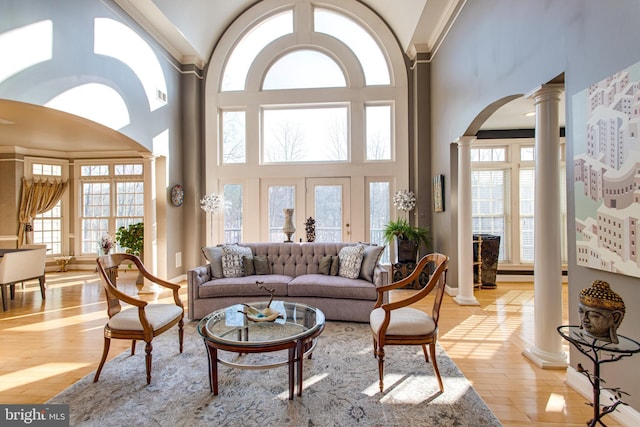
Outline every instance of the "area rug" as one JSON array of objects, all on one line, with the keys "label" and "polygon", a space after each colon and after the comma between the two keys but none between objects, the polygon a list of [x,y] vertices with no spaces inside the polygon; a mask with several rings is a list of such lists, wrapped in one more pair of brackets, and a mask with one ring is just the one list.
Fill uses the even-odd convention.
[{"label": "area rug", "polygon": [[[426,363],[420,347],[388,347],[385,362],[385,392],[379,393],[377,363],[373,355],[371,335],[367,324],[328,321],[310,360],[305,358],[303,394],[289,401],[287,366],[266,370],[242,370],[219,365],[219,396],[214,396],[210,391],[205,347],[195,328],[195,321],[185,325],[185,346],[183,354],[178,353],[177,331],[169,331],[154,340],[152,382],[146,386],[143,345],[139,343],[134,357],[125,352],[106,364],[97,383],[93,383],[93,374],[84,378],[47,402],[70,404],[70,425],[75,426],[198,426],[212,425],[233,426],[445,426],[501,426],[499,421],[443,350],[438,346],[437,357],[445,391],[440,393],[431,365]],[[285,356],[272,353],[266,356],[227,354],[221,356],[229,359]]]}]

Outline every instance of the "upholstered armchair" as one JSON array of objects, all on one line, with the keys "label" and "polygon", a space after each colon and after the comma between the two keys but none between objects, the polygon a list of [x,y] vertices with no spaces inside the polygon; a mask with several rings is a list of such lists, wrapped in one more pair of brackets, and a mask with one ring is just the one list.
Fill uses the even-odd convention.
[{"label": "upholstered armchair", "polygon": [[[147,385],[151,380],[152,352],[152,339],[178,324],[179,352],[183,352],[183,328],[184,308],[178,293],[180,286],[163,280],[152,275],[144,266],[139,257],[130,254],[118,253],[97,257],[97,267],[106,295],[109,320],[104,328],[104,347],[101,361],[94,377],[94,382],[98,381],[102,369],[108,355],[111,339],[127,339],[132,340],[131,354],[135,355],[135,347],[137,339],[145,341],[146,363],[146,373]],[[173,303],[159,304],[152,304],[129,295],[118,289],[116,280],[118,266],[123,263],[129,263],[134,264],[143,276],[155,284],[171,290],[173,295]],[[121,303],[128,303],[131,307],[123,309]]]},{"label": "upholstered armchair", "polygon": [[[448,267],[448,256],[436,253],[423,256],[412,273],[402,280],[377,288],[378,298],[373,310],[370,315],[370,325],[373,336],[374,354],[378,358],[380,392],[384,391],[384,369],[385,345],[421,345],[427,364],[430,356],[441,392],[445,391],[437,364],[435,347],[437,341],[439,312],[444,292]],[[421,272],[431,265],[433,269],[430,278],[426,286],[412,295],[400,300],[387,303],[383,303],[383,295],[391,290],[403,287],[418,279]],[[409,306],[425,298],[431,292],[435,292],[433,305],[430,313]],[[429,345],[429,353],[426,352]]]}]

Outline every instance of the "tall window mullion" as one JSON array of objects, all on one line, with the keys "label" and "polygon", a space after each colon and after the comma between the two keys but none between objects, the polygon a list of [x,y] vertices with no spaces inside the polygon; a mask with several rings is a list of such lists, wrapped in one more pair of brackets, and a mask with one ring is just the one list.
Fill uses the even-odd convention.
[{"label": "tall window mullion", "polygon": [[509,175],[509,169],[504,169],[486,170],[472,170],[472,228],[474,234],[488,234],[500,236],[500,252],[499,259],[503,261],[507,259],[505,250],[506,226],[509,222],[508,213],[510,184]]}]

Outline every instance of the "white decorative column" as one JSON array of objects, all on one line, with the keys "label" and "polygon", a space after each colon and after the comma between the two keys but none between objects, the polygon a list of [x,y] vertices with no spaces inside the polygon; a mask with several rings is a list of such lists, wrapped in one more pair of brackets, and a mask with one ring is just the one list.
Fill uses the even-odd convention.
[{"label": "white decorative column", "polygon": [[540,368],[565,368],[567,364],[567,354],[562,351],[562,339],[555,329],[562,324],[562,284],[560,227],[561,217],[560,192],[560,146],[559,109],[560,95],[563,90],[563,85],[542,85],[525,96],[534,98],[536,110],[535,151],[534,260],[534,313],[535,341],[532,347],[522,353]]},{"label": "white decorative column", "polygon": [[455,302],[460,305],[480,305],[474,296],[473,265],[473,243],[472,220],[472,200],[471,167],[471,145],[475,137],[464,136],[457,139],[458,149],[458,276],[458,293],[454,299]]}]

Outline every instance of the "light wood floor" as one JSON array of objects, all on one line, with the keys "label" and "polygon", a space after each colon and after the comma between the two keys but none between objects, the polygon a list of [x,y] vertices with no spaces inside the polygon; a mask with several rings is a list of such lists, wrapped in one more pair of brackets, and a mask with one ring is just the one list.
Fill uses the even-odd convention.
[{"label": "light wood floor", "polygon": [[[533,288],[531,283],[500,283],[497,289],[475,291],[481,306],[459,306],[446,294],[441,312],[440,343],[505,426],[584,426],[593,413],[584,398],[564,383],[565,370],[540,370],[520,354],[533,343]],[[29,282],[23,291],[18,285],[15,298],[6,312],[0,312],[0,403],[43,403],[84,376],[95,370],[101,356],[103,341],[102,329],[107,317],[103,294],[97,274],[86,272],[47,273],[47,302],[42,302],[36,282]],[[113,340],[110,358],[129,348],[129,342]],[[125,283],[135,275],[121,275],[120,283]],[[611,417],[604,419],[609,426],[619,426]],[[180,292],[185,303],[187,298],[186,283]],[[400,297],[411,291],[401,290],[391,297]],[[125,290],[136,292],[133,285],[125,284]],[[151,299],[163,300],[167,295],[161,295]],[[565,285],[564,295],[565,307],[567,298]],[[426,303],[419,308],[429,309]]]}]

